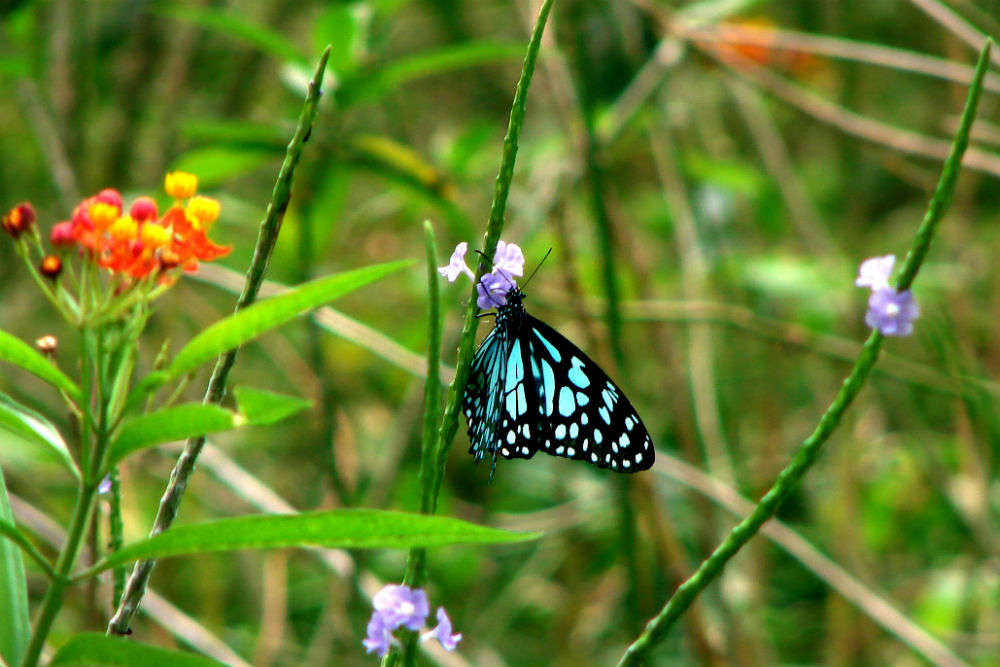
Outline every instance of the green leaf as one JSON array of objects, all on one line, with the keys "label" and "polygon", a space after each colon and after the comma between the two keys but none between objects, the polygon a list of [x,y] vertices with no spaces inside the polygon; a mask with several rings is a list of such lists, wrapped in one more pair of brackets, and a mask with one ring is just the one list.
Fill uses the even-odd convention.
[{"label": "green leaf", "polygon": [[224,667],[223,663],[199,655],[169,650],[138,643],[126,638],[117,638],[95,633],[83,633],[73,637],[61,647],[49,663],[49,667],[59,667],[73,665],[92,667],[98,666],[107,667]]},{"label": "green leaf", "polygon": [[256,425],[265,425],[278,422],[296,413],[312,407],[311,401],[298,397],[279,394],[244,386],[237,387],[234,391],[239,411],[246,419],[249,424]]},{"label": "green leaf", "polygon": [[[20,549],[9,540],[0,540],[0,620],[0,655],[8,665],[20,665],[30,634],[29,613],[25,571]],[[17,534],[21,534],[14,526],[14,518],[10,507],[2,472],[0,472],[0,531],[17,539],[3,524],[8,524]],[[21,539],[27,539],[20,535]]]},{"label": "green leaf", "polygon": [[209,188],[252,172],[268,162],[277,160],[281,154],[281,149],[273,149],[238,146],[211,146],[187,151],[174,162],[172,169],[198,174],[199,184],[202,188]]},{"label": "green leaf", "polygon": [[328,66],[336,76],[343,77],[356,69],[359,55],[362,50],[362,44],[365,37],[365,27],[368,9],[357,4],[331,4],[324,9],[312,23],[312,39],[314,51],[321,52],[328,44],[332,46]]},{"label": "green leaf", "polygon": [[129,403],[171,380],[181,376],[224,353],[254,339],[265,332],[281,325],[301,314],[358,289],[391,273],[412,265],[413,260],[401,260],[349,271],[308,282],[278,296],[259,302],[213,324],[192,339],[179,353],[167,370],[150,373],[137,387],[130,398]]},{"label": "green leaf", "polygon": [[524,45],[518,43],[471,42],[446,47],[374,66],[344,82],[336,94],[342,105],[346,106],[376,99],[406,82],[431,75],[490,63],[520,60],[524,55]]},{"label": "green leaf", "polygon": [[476,525],[454,518],[369,509],[340,509],[328,511],[290,515],[250,515],[176,527],[126,546],[77,576],[77,580],[85,579],[107,569],[138,559],[156,559],[176,555],[249,549],[319,546],[335,548],[387,548],[398,549],[441,546],[455,544],[486,544],[516,542],[539,538],[540,533],[518,533]]},{"label": "green leaf", "polygon": [[109,465],[113,465],[130,454],[147,447],[200,435],[220,432],[232,429],[242,424],[238,415],[229,410],[212,404],[190,403],[163,409],[127,420],[122,425],[117,436],[110,446]]},{"label": "green leaf", "polygon": [[4,431],[19,438],[25,442],[55,454],[58,460],[78,478],[79,472],[66,444],[59,432],[44,416],[18,403],[8,396],[0,392],[0,431]]},{"label": "green leaf", "polygon": [[178,5],[170,5],[154,11],[162,15],[194,23],[211,31],[228,35],[248,42],[262,51],[279,60],[301,64],[305,64],[306,60],[292,42],[286,39],[280,34],[265,27],[253,24],[235,12],[206,8],[182,7]]},{"label": "green leaf", "polygon": [[48,359],[33,348],[19,339],[4,331],[0,330],[0,360],[10,362],[19,366],[43,380],[66,392],[73,400],[79,401],[80,391],[73,381],[61,371]]}]

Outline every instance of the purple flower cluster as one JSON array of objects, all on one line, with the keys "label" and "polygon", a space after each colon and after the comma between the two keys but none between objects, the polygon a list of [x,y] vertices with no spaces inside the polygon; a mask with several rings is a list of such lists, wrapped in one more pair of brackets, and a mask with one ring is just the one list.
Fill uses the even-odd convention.
[{"label": "purple flower cluster", "polygon": [[888,255],[868,259],[861,264],[856,285],[862,287],[869,287],[871,291],[865,321],[872,328],[879,330],[885,336],[909,336],[913,330],[913,322],[920,314],[919,308],[910,289],[899,293],[889,285],[889,278],[895,262],[895,255]]},{"label": "purple flower cluster", "polygon": [[[375,653],[380,657],[384,657],[395,640],[392,633],[402,626],[415,632],[424,627],[430,609],[426,592],[422,589],[414,589],[400,585],[386,585],[373,598],[373,612],[367,627],[367,635],[362,643],[367,653]],[[452,633],[452,624],[443,607],[439,607],[436,613],[438,625],[421,636],[422,640],[437,639],[446,650],[453,651],[463,635]]]},{"label": "purple flower cluster", "polygon": [[[506,293],[517,286],[514,277],[523,275],[525,259],[519,245],[502,241],[498,242],[493,261],[492,272],[484,275],[476,285],[478,294],[477,304],[482,310],[506,305]],[[438,271],[451,282],[455,281],[461,273],[474,280],[474,274],[465,261],[465,256],[468,250],[468,243],[462,241],[456,247],[447,266],[439,267]]]}]

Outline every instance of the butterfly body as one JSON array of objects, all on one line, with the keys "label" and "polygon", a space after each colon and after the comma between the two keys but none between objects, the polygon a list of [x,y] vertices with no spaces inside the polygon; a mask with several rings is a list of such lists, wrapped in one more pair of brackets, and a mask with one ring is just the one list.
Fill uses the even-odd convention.
[{"label": "butterfly body", "polygon": [[507,458],[531,458],[538,451],[567,458],[587,461],[599,467],[630,473],[648,469],[654,461],[654,450],[648,432],[629,401],[602,369],[571,342],[546,324],[528,314],[523,305],[524,295],[516,286],[506,293],[505,303],[497,307],[495,327],[479,347],[473,360],[463,396],[463,409],[468,426],[471,453],[476,459],[491,458],[494,469],[497,455]]}]

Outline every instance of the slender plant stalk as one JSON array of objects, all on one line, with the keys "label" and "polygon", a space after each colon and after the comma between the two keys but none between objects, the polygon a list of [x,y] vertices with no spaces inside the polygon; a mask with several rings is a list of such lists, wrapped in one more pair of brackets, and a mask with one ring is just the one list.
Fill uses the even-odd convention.
[{"label": "slender plant stalk", "polygon": [[[478,311],[476,285],[483,274],[491,269],[488,259],[493,256],[503,228],[507,200],[510,190],[520,135],[526,111],[527,93],[534,71],[543,34],[554,0],[544,0],[530,38],[513,102],[484,241],[484,253],[480,258],[467,306],[459,346],[454,379],[449,387],[445,409],[438,427],[436,421],[440,402],[438,373],[439,369],[440,330],[436,267],[437,262],[432,228],[425,223],[429,265],[431,333],[421,464],[421,512],[431,514],[435,512],[451,445],[458,427],[458,411],[472,358]],[[409,585],[420,585],[424,580],[425,550],[417,549],[410,552],[403,581]],[[417,635],[410,633],[404,638],[403,663],[408,667],[415,664]],[[383,667],[393,667],[399,660],[400,652],[393,648],[382,661]],[[431,386],[436,394],[432,403]]]},{"label": "slender plant stalk", "polygon": [[[330,51],[329,45],[322,55],[311,82],[294,134],[279,172],[265,216],[260,225],[257,242],[244,287],[235,307],[235,311],[240,311],[254,302],[264,278],[290,200],[293,176],[318,110],[322,81]],[[189,478],[205,442],[204,435],[189,439],[172,472],[160,504],[150,535],[156,535],[169,528],[176,517]],[[107,633],[113,635],[125,635],[142,599],[155,561],[143,560],[135,564],[115,613],[109,622]],[[224,398],[228,375],[236,360],[238,348],[229,351],[218,359],[208,384],[203,402],[217,404]]]},{"label": "slender plant stalk", "polygon": [[[883,341],[883,335],[875,329],[866,341],[852,371],[813,432],[804,442],[789,464],[778,476],[774,484],[757,505],[751,514],[738,524],[690,578],[681,584],[656,617],[650,620],[643,632],[626,650],[617,667],[626,667],[641,664],[696,598],[721,572],[728,560],[742,548],[774,514],[782,502],[818,458],[824,444],[836,429],[843,414],[860,391],[876,361]],[[992,40],[988,40],[980,55],[957,133],[934,194],[901,270],[896,286],[899,291],[909,288],[925,257],[934,233],[952,198],[982,87],[983,78],[988,67]]]},{"label": "slender plant stalk", "polygon": [[[109,503],[109,552],[113,553],[121,549],[123,542],[123,535],[124,531],[122,518],[121,499],[121,486],[118,466],[113,466],[109,473],[110,484]],[[127,574],[125,566],[118,566],[113,569],[113,591],[112,604],[117,605],[121,599],[124,592]],[[95,560],[97,555],[95,551]]]},{"label": "slender plant stalk", "polygon": [[55,619],[63,603],[65,592],[70,582],[69,576],[82,547],[97,493],[97,484],[81,482],[78,491],[66,539],[55,566],[55,576],[47,591],[34,627],[31,639],[22,662],[22,667],[35,667],[38,663],[44,643]]},{"label": "slender plant stalk", "polygon": [[520,77],[516,87],[507,133],[505,137],[500,167],[498,172],[484,244],[484,252],[477,265],[476,276],[467,305],[459,345],[454,378],[448,390],[445,408],[437,436],[434,472],[430,494],[430,513],[436,511],[438,498],[451,445],[458,428],[458,414],[462,396],[472,359],[478,312],[476,285],[481,277],[491,269],[488,258],[492,258],[503,229],[506,204],[511,185],[520,135],[525,115],[528,89],[534,72],[542,37],[554,0],[543,0],[528,46]]},{"label": "slender plant stalk", "polygon": [[[422,436],[420,477],[421,491],[420,511],[426,514],[432,511],[431,489],[434,472],[434,447],[441,410],[440,354],[441,342],[440,297],[440,276],[437,272],[438,260],[434,231],[429,221],[424,222],[428,286],[428,338],[427,371],[425,386],[425,405]],[[409,551],[403,584],[412,587],[421,587],[426,579],[426,548],[414,548]],[[416,663],[418,634],[409,633],[404,636],[402,652],[402,662],[405,667],[413,667]],[[394,650],[382,661],[386,667],[396,664],[398,651]]]}]

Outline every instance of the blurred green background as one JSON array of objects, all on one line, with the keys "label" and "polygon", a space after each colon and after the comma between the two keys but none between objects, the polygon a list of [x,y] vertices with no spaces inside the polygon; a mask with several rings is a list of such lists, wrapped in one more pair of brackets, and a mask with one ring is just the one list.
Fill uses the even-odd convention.
[{"label": "blurred green background", "polygon": [[[904,252],[927,204],[958,116],[981,35],[1000,35],[996,0],[742,1],[556,0],[529,100],[504,239],[522,245],[530,267],[554,250],[528,288],[530,310],[578,343],[616,377],[646,421],[660,454],[655,469],[631,479],[548,456],[498,464],[495,484],[468,454],[463,422],[449,461],[441,512],[488,524],[547,532],[539,542],[504,547],[439,549],[430,553],[430,600],[446,606],[464,639],[448,665],[610,665],[677,585],[747,511],[734,494],[757,499],[822,414],[865,338],[865,291],[852,286],[858,263],[869,256]],[[443,264],[457,241],[481,242],[515,82],[537,6],[534,0],[424,0],[169,2],[57,0],[0,4],[0,208],[30,199],[44,229],[68,216],[78,200],[105,187],[160,197],[166,169],[192,170],[224,207],[213,237],[235,247],[231,256],[178,285],[160,301],[142,350],[146,370],[164,340],[174,349],[231,308],[312,69],[326,43],[334,45],[323,105],[303,159],[269,278],[284,284],[391,259],[422,256],[422,220],[435,222]],[[911,338],[890,341],[875,373],[816,466],[779,513],[785,531],[756,537],[655,653],[659,665],[1000,665],[1000,514],[997,317],[1000,312],[1000,273],[994,260],[1000,226],[999,79],[990,74],[955,201],[914,289],[923,313]],[[288,423],[215,439],[183,503],[181,521],[249,512],[351,505],[416,510],[426,306],[425,271],[420,267],[367,288],[244,349],[231,381],[309,397],[316,409]],[[367,665],[376,661],[361,650],[373,579],[399,580],[404,553],[355,553],[336,568],[306,551],[167,560],[157,567],[137,639],[200,650],[236,665]],[[4,440],[0,456],[19,521],[45,543],[68,516],[73,481],[37,452]],[[47,333],[65,339],[58,361],[74,370],[72,335],[39,296],[9,242],[0,242],[0,327],[30,342]],[[166,449],[131,460],[122,470],[127,540],[146,534],[175,452]],[[75,592],[56,626],[55,644],[80,628],[103,629],[110,602],[107,586]],[[68,425],[58,396],[25,373],[3,366],[0,390]],[[445,364],[452,363],[467,285],[444,287]],[[37,603],[45,581],[33,570],[29,589]],[[191,401],[201,398],[204,374],[186,390]]]}]

